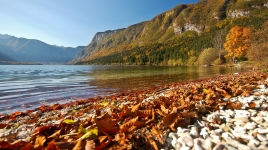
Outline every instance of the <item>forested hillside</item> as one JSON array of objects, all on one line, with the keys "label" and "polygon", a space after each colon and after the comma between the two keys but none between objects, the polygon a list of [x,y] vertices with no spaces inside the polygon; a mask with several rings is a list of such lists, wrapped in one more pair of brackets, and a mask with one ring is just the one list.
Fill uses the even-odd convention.
[{"label": "forested hillside", "polygon": [[[239,60],[254,59],[248,56],[251,48],[258,40],[254,40],[254,36],[263,35],[258,32],[266,31],[265,23],[268,19],[268,0],[201,0],[197,4],[187,5],[180,5],[168,11],[158,15],[151,20],[133,25],[125,29],[121,29],[106,35],[97,43],[88,45],[82,52],[83,55],[77,56],[72,63],[81,64],[111,64],[134,65],[189,65],[200,64],[207,65],[213,63],[218,63],[235,60]],[[226,43],[227,36],[234,27],[238,29],[242,28],[240,33],[246,35],[247,38],[246,45],[233,49],[241,51],[239,54],[232,55]],[[246,39],[239,38],[240,35],[236,34],[237,41]],[[215,55],[205,55],[211,53]],[[261,37],[265,40],[266,37]]]}]

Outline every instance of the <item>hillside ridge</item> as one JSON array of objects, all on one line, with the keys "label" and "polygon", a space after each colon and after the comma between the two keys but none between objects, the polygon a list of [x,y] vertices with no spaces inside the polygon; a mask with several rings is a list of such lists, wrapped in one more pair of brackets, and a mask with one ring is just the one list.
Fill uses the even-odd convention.
[{"label": "hillside ridge", "polygon": [[[142,22],[114,32],[103,37],[101,41],[97,43],[93,39],[91,43],[73,59],[71,63],[88,64],[108,64],[115,63],[134,64],[126,60],[136,59],[133,61],[142,65],[136,60],[147,62],[144,64],[152,64],[148,56],[158,50],[164,50],[163,54],[174,50],[181,51],[177,58],[166,57],[168,60],[181,59],[182,64],[188,63],[189,59],[196,61],[200,53],[206,48],[213,46],[213,39],[218,31],[223,30],[229,31],[231,27],[236,25],[248,27],[253,25],[255,28],[259,28],[267,19],[268,0],[251,1],[225,0],[205,0],[197,2],[196,4],[180,4],[172,9],[157,15],[149,21]],[[199,45],[188,47],[194,40],[197,45],[200,41]],[[142,51],[147,50],[144,60],[140,60],[144,55]],[[186,55],[186,53],[192,53],[184,57],[188,58],[179,57],[179,55]],[[166,59],[164,62],[164,58],[160,58],[163,63],[168,63]],[[188,52],[182,52],[183,47]],[[153,51],[150,51],[151,48],[157,48]],[[128,55],[136,57],[131,59]],[[204,36],[203,40],[200,36]],[[114,57],[118,57],[115,61]],[[141,53],[138,56],[137,53]],[[98,32],[95,36],[99,34]]]}]

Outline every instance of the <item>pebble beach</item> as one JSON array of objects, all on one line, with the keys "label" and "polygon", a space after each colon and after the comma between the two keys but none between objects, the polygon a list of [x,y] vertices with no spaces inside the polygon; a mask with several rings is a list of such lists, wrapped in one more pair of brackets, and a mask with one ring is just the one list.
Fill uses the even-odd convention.
[{"label": "pebble beach", "polygon": [[199,80],[171,84],[164,87],[157,87],[141,91],[133,91],[102,97],[83,99],[63,104],[43,105],[38,108],[24,112],[15,112],[11,114],[0,115],[0,149],[76,149],[74,150],[83,149],[88,150],[99,149],[129,149],[182,150],[245,150],[258,149],[263,150],[268,149],[268,74],[260,71],[247,71],[249,72],[237,73]]}]

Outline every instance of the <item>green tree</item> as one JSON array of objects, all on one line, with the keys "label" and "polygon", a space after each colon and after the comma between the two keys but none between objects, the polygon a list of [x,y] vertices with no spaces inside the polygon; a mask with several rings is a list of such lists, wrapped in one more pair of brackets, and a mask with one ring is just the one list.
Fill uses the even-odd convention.
[{"label": "green tree", "polygon": [[211,65],[214,60],[217,59],[218,55],[218,51],[214,48],[208,48],[206,49],[199,55],[198,62],[199,65]]}]

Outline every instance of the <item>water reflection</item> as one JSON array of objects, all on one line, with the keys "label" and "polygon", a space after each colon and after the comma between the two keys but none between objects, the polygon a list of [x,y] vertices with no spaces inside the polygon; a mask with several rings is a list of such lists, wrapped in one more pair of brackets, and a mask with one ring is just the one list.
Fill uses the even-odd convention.
[{"label": "water reflection", "polygon": [[186,66],[169,67],[165,66],[107,66],[102,68],[94,71],[87,75],[94,78],[94,80],[89,81],[89,85],[94,86],[98,88],[105,88],[105,89],[109,88],[113,89],[113,92],[121,92],[129,90],[139,90],[149,88],[156,86],[162,86],[173,83],[177,83],[188,80],[192,80],[212,77],[213,76],[221,75],[234,72],[235,71],[239,72],[240,71],[244,71],[239,68],[234,70],[230,68],[222,67],[208,67]]}]

